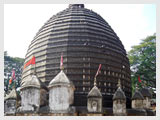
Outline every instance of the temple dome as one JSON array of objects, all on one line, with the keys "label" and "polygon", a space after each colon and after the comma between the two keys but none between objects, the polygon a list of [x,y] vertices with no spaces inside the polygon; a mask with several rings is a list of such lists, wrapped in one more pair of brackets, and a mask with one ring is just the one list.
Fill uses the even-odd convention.
[{"label": "temple dome", "polygon": [[[100,89],[103,96],[103,103],[104,107],[112,107],[112,98],[114,93],[116,89],[117,79],[121,79],[123,84],[125,95],[129,101],[131,97],[131,84],[130,67],[126,52],[122,43],[117,35],[111,27],[100,15],[93,11],[85,8],[83,4],[70,4],[69,7],[53,16],[43,25],[34,38],[29,46],[25,59],[25,63],[31,59],[34,54],[36,61],[36,69],[37,77],[48,86],[50,82],[59,72],[59,67],[61,55],[63,53],[64,72],[72,83],[75,85],[76,90],[75,88],[74,106],[86,106],[87,100],[87,95],[94,85],[94,77],[98,68],[99,64],[102,64],[101,73],[97,78],[97,87]],[[23,70],[22,77],[22,84],[28,76],[32,74],[33,68],[29,66]],[[78,100],[81,99],[81,101]]]},{"label": "temple dome", "polygon": [[4,100],[13,99],[17,99],[17,94],[15,89],[16,88],[12,89],[10,93],[7,95],[6,96],[4,99]]},{"label": "temple dome", "polygon": [[113,100],[119,100],[117,99],[122,100],[126,100],[126,97],[124,93],[120,87],[119,86],[113,97]]},{"label": "temple dome", "polygon": [[36,75],[31,75],[27,77],[27,81],[26,79],[22,84],[21,82],[21,89],[31,87],[41,88],[39,87],[41,86],[39,81]]},{"label": "temple dome", "polygon": [[65,74],[63,70],[61,70],[60,73],[58,73],[56,77],[49,83],[49,87],[51,87],[58,84],[70,84],[71,83],[68,78]]},{"label": "temple dome", "polygon": [[141,89],[140,90],[140,91],[143,96],[143,97],[147,97],[151,98],[152,96],[152,95],[148,88],[144,87]]},{"label": "temple dome", "polygon": [[141,100],[145,99],[144,98],[141,93],[140,93],[137,89],[132,97],[132,100],[137,100],[135,99]]}]

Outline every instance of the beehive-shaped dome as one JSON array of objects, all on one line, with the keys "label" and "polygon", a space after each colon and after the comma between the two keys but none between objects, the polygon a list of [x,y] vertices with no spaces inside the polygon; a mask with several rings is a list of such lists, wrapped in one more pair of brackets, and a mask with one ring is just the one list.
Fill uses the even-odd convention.
[{"label": "beehive-shaped dome", "polygon": [[[119,38],[106,21],[99,15],[91,10],[85,8],[83,4],[71,4],[68,8],[52,16],[42,27],[38,32],[33,40],[29,46],[25,59],[25,63],[32,58],[33,54],[36,58],[36,70],[38,78],[43,82],[47,84],[58,74],[61,55],[63,52],[64,71],[68,77],[73,83],[75,86],[75,91],[74,106],[86,106],[88,93],[93,86],[94,78],[99,64],[102,64],[101,74],[97,77],[97,87],[100,89],[103,96],[103,105],[111,107],[112,105],[112,96],[116,89],[117,80],[121,77],[123,88],[128,99],[131,97],[131,91],[130,68],[129,61],[126,55],[126,52]],[[23,70],[22,81],[29,75],[32,68],[29,66]]]}]

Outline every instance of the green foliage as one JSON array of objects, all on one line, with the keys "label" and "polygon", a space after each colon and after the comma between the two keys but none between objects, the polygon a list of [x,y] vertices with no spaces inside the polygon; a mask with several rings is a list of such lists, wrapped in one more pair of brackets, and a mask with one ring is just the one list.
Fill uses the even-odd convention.
[{"label": "green foliage", "polygon": [[[154,33],[154,35],[146,37],[146,38],[142,40],[142,42],[138,45],[132,47],[132,50],[129,51],[128,56],[130,61],[131,69],[131,74],[132,84],[133,92],[135,88],[135,84],[138,84],[140,88],[145,81],[148,87],[154,89],[156,88],[156,36]],[[140,76],[142,83],[139,83],[138,80],[138,76]]]},{"label": "green foliage", "polygon": [[23,63],[24,61],[24,59],[22,58],[16,57],[12,57],[8,56],[7,51],[4,51],[4,60],[7,61],[13,62],[16,63]]},{"label": "green foliage", "polygon": [[14,62],[21,63],[25,62],[24,61],[24,59],[23,58],[15,57],[13,58],[12,58]]}]

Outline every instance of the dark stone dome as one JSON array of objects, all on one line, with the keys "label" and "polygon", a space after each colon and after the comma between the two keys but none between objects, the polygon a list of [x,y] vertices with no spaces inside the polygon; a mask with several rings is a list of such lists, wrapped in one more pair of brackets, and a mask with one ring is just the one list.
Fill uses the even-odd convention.
[{"label": "dark stone dome", "polygon": [[101,93],[97,87],[95,86],[89,91],[91,92],[89,92],[87,97],[102,97]]},{"label": "dark stone dome", "polygon": [[126,97],[124,93],[120,87],[119,87],[113,96],[113,100],[126,100]]},{"label": "dark stone dome", "polygon": [[143,100],[144,98],[142,94],[141,95],[141,91],[140,93],[137,89],[132,97],[132,100]]},{"label": "dark stone dome", "polygon": [[[129,61],[127,57],[126,52],[119,38],[110,26],[101,16],[94,12],[90,10],[85,8],[83,4],[71,4],[68,8],[52,16],[42,27],[38,32],[34,38],[29,46],[25,59],[25,63],[32,58],[33,54],[36,58],[36,69],[37,77],[43,82],[48,85],[51,80],[59,73],[60,69],[60,63],[61,53],[63,53],[64,71],[68,78],[72,81],[75,86],[74,106],[87,106],[87,98],[88,92],[92,89],[94,81],[94,77],[98,68],[99,64],[102,64],[101,72],[97,77],[97,86],[100,90],[102,94],[103,98],[103,107],[112,107],[112,98],[117,88],[116,86],[118,79],[121,79],[122,87],[123,91],[124,91],[128,101],[130,100],[131,96],[131,87],[130,68]],[[32,74],[35,69],[31,65],[23,70],[22,81],[25,80],[28,75]],[[126,103],[129,104],[129,102]]]},{"label": "dark stone dome", "polygon": [[143,96],[143,97],[147,97],[152,98],[152,94],[151,93],[147,87],[144,87],[140,89],[140,91]]}]

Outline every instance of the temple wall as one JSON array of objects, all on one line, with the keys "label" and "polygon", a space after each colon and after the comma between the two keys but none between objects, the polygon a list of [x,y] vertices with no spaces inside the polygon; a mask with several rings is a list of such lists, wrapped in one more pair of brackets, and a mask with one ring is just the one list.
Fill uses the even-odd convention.
[{"label": "temple wall", "polygon": [[25,110],[23,111],[28,110],[26,111],[30,110],[34,111],[35,109],[39,108],[40,102],[40,90],[36,88],[31,88],[29,89],[24,89],[21,94],[22,99],[21,102],[22,110]]},{"label": "temple wall", "polygon": [[132,108],[136,108],[134,109],[139,108],[143,108],[143,100],[132,100]]},{"label": "temple wall", "polygon": [[144,97],[143,103],[143,107],[146,108],[150,108],[151,102],[149,98],[148,97]]},{"label": "temple wall", "polygon": [[126,115],[126,102],[123,100],[114,100],[113,103],[113,111],[114,115]]},{"label": "temple wall", "polygon": [[69,88],[68,88],[64,86],[60,86],[58,87],[52,87],[54,88],[50,89],[49,96],[49,103],[50,109],[51,111],[60,110],[67,110],[69,108],[70,102],[69,100],[70,94]]}]

